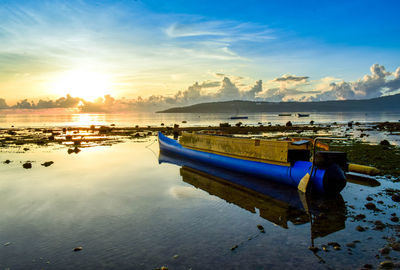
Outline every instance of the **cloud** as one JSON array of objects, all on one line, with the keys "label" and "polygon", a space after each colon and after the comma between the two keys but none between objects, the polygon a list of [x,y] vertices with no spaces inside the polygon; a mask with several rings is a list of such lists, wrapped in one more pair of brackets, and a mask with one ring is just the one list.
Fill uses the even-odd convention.
[{"label": "cloud", "polygon": [[[387,72],[384,66],[377,64],[373,64],[370,68],[371,75],[366,75],[360,80],[353,82],[333,82],[320,94],[316,96],[313,100],[333,100],[356,99],[365,99],[379,97],[385,94],[394,92],[400,89],[400,68],[397,68],[395,73]],[[393,75],[394,79],[387,78]]]},{"label": "cloud", "polygon": [[262,84],[262,80],[258,80],[255,84],[251,89],[247,91],[243,91],[242,94],[242,99],[249,100],[253,100],[257,98],[259,93],[260,93],[263,91]]},{"label": "cloud", "polygon": [[272,81],[279,82],[283,82],[281,81],[290,82],[294,82],[305,81],[310,78],[307,76],[300,76],[288,75],[286,74],[281,77],[277,78],[276,78]]},{"label": "cloud", "polygon": [[[360,99],[370,98],[400,92],[400,67],[393,72],[386,71],[384,66],[376,64],[370,67],[371,73],[354,82],[339,81],[335,78],[329,77],[309,82],[309,76],[287,75],[268,81],[266,88],[261,80],[256,81],[251,87],[240,82],[245,79],[239,76],[227,76],[221,73],[224,77],[219,81],[208,80],[201,82],[196,82],[185,89],[177,92],[172,95],[152,95],[146,98],[138,97],[134,99],[117,98],[107,95],[92,102],[86,101],[78,97],[73,97],[69,95],[53,100],[40,100],[36,102],[24,99],[9,107],[4,98],[0,100],[0,109],[38,109],[61,108],[78,108],[84,112],[106,112],[129,111],[156,111],[168,108],[172,106],[183,106],[206,102],[237,100],[250,100],[278,102],[283,101],[310,101]],[[235,82],[236,78],[240,83]]]},{"label": "cloud", "polygon": [[0,99],[0,109],[5,109],[9,108],[9,107],[6,102],[5,99],[1,98]]}]

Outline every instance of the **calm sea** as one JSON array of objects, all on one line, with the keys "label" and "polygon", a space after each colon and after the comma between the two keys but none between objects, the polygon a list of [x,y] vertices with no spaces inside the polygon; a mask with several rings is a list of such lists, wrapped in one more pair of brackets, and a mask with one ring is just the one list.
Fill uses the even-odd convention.
[{"label": "calm sea", "polygon": [[[348,183],[341,195],[334,198],[304,201],[295,190],[278,189],[266,183],[263,194],[229,186],[210,172],[201,172],[172,164],[168,157],[159,156],[156,136],[144,139],[130,139],[113,145],[84,148],[78,153],[68,154],[67,147],[59,145],[47,146],[30,145],[0,148],[0,269],[154,269],[165,266],[169,269],[356,269],[367,263],[377,265],[385,258],[379,256],[379,249],[388,244],[387,236],[396,238],[398,223],[390,221],[391,214],[398,214],[399,205],[385,195],[386,188],[397,188],[397,184],[380,177],[381,187],[371,187]],[[180,123],[184,120],[190,125],[210,125],[229,120],[229,115],[203,114],[88,114],[66,115],[9,115],[0,116],[1,126],[53,126],[98,124],[135,125],[152,125]],[[397,121],[400,115],[383,113],[378,115],[360,114],[312,114],[308,120],[294,117],[279,117],[273,114],[250,115],[246,123],[300,121],[340,122],[355,121]],[[364,206],[369,195],[381,211],[367,210]],[[379,220],[388,225],[382,230],[374,230],[374,222]],[[399,252],[393,250],[390,255],[393,260],[400,260]],[[315,254],[307,248],[314,243],[320,250]],[[32,169],[23,169],[22,163],[32,161]],[[355,229],[359,224],[367,230],[361,233]],[[48,168],[40,165],[47,161],[54,161]],[[357,221],[355,217],[360,214],[366,215],[365,219]],[[337,251],[332,245],[334,241],[342,246]],[[82,251],[74,252],[74,247],[82,247]],[[264,228],[264,233],[257,228],[258,224]],[[321,251],[325,244],[329,252]],[[9,164],[3,163],[6,159],[11,160]]]},{"label": "calm sea", "polygon": [[137,125],[144,126],[158,126],[162,123],[168,126],[176,123],[182,125],[182,121],[186,121],[185,126],[200,126],[217,125],[222,122],[229,122],[233,124],[240,121],[244,124],[255,125],[259,123],[266,124],[270,122],[273,124],[283,124],[290,120],[293,124],[309,123],[312,119],[317,123],[329,123],[333,122],[346,123],[349,121],[361,122],[400,121],[400,112],[378,112],[370,113],[356,112],[334,113],[323,113],[309,112],[310,116],[300,118],[295,114],[288,116],[278,116],[278,113],[267,113],[245,114],[249,119],[231,120],[230,117],[235,115],[218,113],[196,114],[191,113],[181,114],[134,113],[112,114],[103,113],[99,114],[50,113],[48,112],[44,113],[32,111],[23,113],[12,114],[0,112],[0,127],[5,128],[13,126],[16,127],[42,127],[65,126],[82,126],[115,124],[119,126],[133,126]]}]

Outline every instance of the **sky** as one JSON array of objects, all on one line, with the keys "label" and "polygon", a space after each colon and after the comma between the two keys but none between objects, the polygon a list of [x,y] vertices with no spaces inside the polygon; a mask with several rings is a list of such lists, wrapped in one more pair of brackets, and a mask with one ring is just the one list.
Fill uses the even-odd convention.
[{"label": "sky", "polygon": [[178,0],[160,1],[151,0],[109,1],[30,1],[0,0],[0,108],[33,108],[87,105],[87,110],[126,108],[132,105],[169,107],[210,101],[238,99],[276,101],[311,101],[373,98],[400,92],[400,25],[397,18],[400,5],[399,1],[232,1],[182,1]]}]

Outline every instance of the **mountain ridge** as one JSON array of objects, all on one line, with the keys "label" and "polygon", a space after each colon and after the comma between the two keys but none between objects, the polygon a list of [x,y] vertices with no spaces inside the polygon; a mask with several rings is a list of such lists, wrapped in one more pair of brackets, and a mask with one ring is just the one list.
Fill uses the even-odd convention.
[{"label": "mountain ridge", "polygon": [[400,94],[395,94],[395,95],[379,97],[378,98],[355,100],[316,101],[312,102],[277,102],[255,101],[250,101],[238,100],[214,102],[200,103],[188,106],[179,107],[175,107],[160,111],[155,112],[158,113],[238,113],[236,112],[245,113],[268,112],[309,112],[313,111],[322,112],[361,111],[400,111]]}]

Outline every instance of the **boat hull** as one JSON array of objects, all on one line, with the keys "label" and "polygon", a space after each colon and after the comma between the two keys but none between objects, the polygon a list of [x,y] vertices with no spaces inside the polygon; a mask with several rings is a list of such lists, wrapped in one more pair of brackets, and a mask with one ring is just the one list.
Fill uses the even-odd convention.
[{"label": "boat hull", "polygon": [[[307,161],[297,161],[291,166],[285,166],[236,158],[185,148],[175,140],[167,137],[161,133],[158,134],[160,151],[170,153],[181,156],[181,157],[212,166],[240,173],[248,174],[253,176],[280,183],[297,188],[301,180],[306,174],[311,172],[312,163]],[[346,184],[344,173],[338,165],[333,165],[326,169],[314,168],[313,172],[310,179],[311,188],[312,192],[323,193],[338,193],[343,189]]]}]

